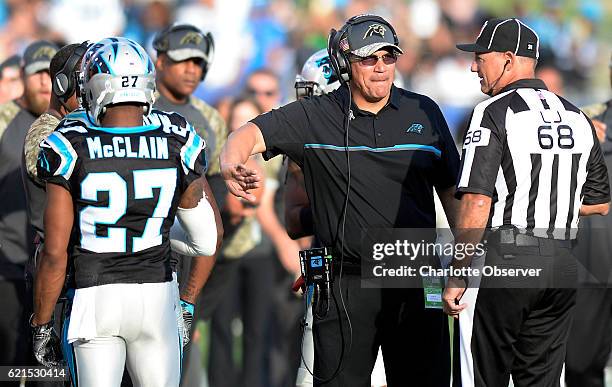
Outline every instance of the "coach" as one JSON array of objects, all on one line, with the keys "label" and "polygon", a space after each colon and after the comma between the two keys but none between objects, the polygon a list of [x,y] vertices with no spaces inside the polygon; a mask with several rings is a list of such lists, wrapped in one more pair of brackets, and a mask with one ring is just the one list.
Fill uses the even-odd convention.
[{"label": "coach", "polygon": [[[444,307],[448,315],[459,316],[461,345],[460,368],[462,386],[506,386],[511,373],[515,386],[558,386],[566,349],[566,345],[576,293],[576,263],[570,251],[577,228],[579,215],[607,214],[610,200],[608,176],[601,149],[590,120],[571,103],[549,91],[541,80],[533,79],[538,56],[539,41],[536,32],[517,19],[493,19],[485,23],[475,43],[458,45],[459,49],[475,53],[471,69],[481,77],[481,92],[493,97],[475,107],[464,141],[461,170],[456,192],[461,201],[457,224],[460,234],[455,236],[461,242],[479,243],[486,226],[487,253],[483,264],[514,268],[535,267],[545,269],[539,279],[481,277],[479,289],[470,284],[466,292],[466,277],[451,277],[443,295]],[[464,267],[470,263],[465,259],[452,261],[453,267]]]},{"label": "coach", "polygon": [[[458,155],[446,123],[438,107],[431,99],[393,86],[395,63],[401,50],[393,27],[380,16],[362,15],[350,18],[338,32],[332,31],[328,49],[336,71],[345,80],[339,89],[325,95],[302,99],[256,118],[231,135],[221,155],[222,173],[231,192],[248,200],[253,196],[247,191],[256,186],[258,177],[243,167],[250,154],[262,153],[266,159],[285,153],[303,169],[306,188],[313,212],[315,234],[324,246],[334,247],[338,264],[343,254],[343,279],[334,278],[333,293],[339,304],[339,313],[331,305],[326,316],[314,322],[315,374],[318,378],[330,378],[342,357],[341,371],[327,386],[369,386],[378,347],[382,344],[388,385],[440,386],[449,384],[449,355],[447,322],[441,310],[424,309],[423,289],[365,289],[360,286],[359,268],[364,259],[360,253],[361,231],[368,227],[392,228],[435,227],[433,187],[439,192],[448,215],[453,219],[455,182],[458,171]],[[342,213],[347,201],[345,220]],[[342,342],[347,352],[342,356]],[[347,315],[353,328],[350,332]],[[346,193],[350,175],[350,189]]]}]

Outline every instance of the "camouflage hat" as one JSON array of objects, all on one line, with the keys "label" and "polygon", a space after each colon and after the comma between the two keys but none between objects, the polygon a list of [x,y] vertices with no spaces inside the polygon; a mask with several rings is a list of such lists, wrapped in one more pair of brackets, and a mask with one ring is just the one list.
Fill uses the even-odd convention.
[{"label": "camouflage hat", "polygon": [[205,34],[196,27],[191,25],[175,25],[157,34],[152,46],[159,52],[163,52],[174,61],[178,62],[193,58],[201,58],[206,62],[210,62],[209,54],[211,51],[211,39],[209,34]]},{"label": "camouflage hat", "polygon": [[49,70],[51,60],[60,48],[53,43],[44,40],[40,40],[32,43],[27,47],[22,58],[21,65],[26,75],[30,75],[40,71]]}]

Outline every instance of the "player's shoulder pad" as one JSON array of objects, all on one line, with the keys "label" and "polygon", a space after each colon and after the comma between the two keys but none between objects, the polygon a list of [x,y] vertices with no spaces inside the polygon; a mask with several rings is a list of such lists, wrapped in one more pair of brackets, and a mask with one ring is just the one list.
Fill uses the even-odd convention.
[{"label": "player's shoulder pad", "polygon": [[[193,128],[181,114],[174,112],[167,112],[154,109],[145,119],[145,124],[150,125],[156,125],[167,134],[173,134],[180,142],[185,143],[193,136],[197,136],[199,137]],[[203,138],[201,141],[204,142]]]},{"label": "player's shoulder pad", "polygon": [[80,108],[68,114],[60,121],[55,130],[61,133],[66,137],[71,137],[76,135],[80,135],[88,133],[88,129],[94,125],[90,120],[88,114],[84,109]]},{"label": "player's shoulder pad", "polygon": [[39,167],[47,171],[46,175],[59,175],[69,180],[77,161],[78,156],[69,140],[61,132],[56,130],[40,143],[41,152],[39,153],[38,160]]}]

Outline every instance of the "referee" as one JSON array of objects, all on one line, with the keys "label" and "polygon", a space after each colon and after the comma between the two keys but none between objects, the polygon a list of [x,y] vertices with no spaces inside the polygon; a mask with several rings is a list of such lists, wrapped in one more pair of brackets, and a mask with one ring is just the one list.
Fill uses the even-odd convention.
[{"label": "referee", "polygon": [[[454,381],[465,386],[507,386],[511,373],[515,386],[559,386],[576,292],[576,265],[570,250],[580,215],[607,214],[610,200],[607,170],[592,123],[579,109],[564,99],[548,91],[542,81],[533,78],[538,56],[539,39],[532,29],[517,19],[493,19],[485,23],[475,43],[458,45],[459,49],[475,53],[471,69],[481,78],[481,91],[492,97],[475,107],[464,141],[461,170],[457,186],[457,195],[461,200],[457,224],[457,243],[478,243],[487,228],[485,268],[537,268],[542,274],[534,278],[521,277],[505,278],[484,275],[480,278],[460,276],[449,278],[443,297],[445,312],[460,319],[460,375]],[[470,264],[466,259],[452,261],[453,268],[460,269]],[[471,263],[473,269],[481,260],[475,256]]]}]

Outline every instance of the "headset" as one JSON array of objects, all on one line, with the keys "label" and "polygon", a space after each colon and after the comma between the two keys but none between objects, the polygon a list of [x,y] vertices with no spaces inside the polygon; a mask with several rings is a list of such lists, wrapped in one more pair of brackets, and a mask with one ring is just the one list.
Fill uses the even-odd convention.
[{"label": "headset", "polygon": [[152,44],[154,49],[158,52],[167,52],[169,47],[169,34],[178,31],[188,31],[195,32],[201,35],[206,43],[206,49],[205,51],[206,59],[202,61],[202,72],[201,81],[203,81],[213,61],[214,55],[214,40],[212,35],[209,31],[205,34],[195,26],[184,24],[179,25],[174,25],[167,27],[157,34]]},{"label": "headset", "polygon": [[511,60],[507,59],[509,60],[506,60],[501,73],[499,76],[493,83],[485,93],[486,94],[490,96],[493,96],[493,93],[494,89],[503,76],[506,70],[506,68],[511,62]]},{"label": "headset", "polygon": [[55,76],[52,85],[52,90],[55,96],[57,96],[64,104],[77,90],[78,83],[77,68],[77,64],[81,59],[89,47],[89,41],[84,41],[79,45],[69,57],[60,71]]},{"label": "headset", "polygon": [[399,40],[393,26],[383,18],[379,16],[370,14],[360,15],[354,16],[347,20],[340,30],[331,29],[328,39],[328,54],[333,68],[339,78],[341,83],[347,84],[351,78],[351,67],[346,52],[340,48],[341,41],[348,38],[353,25],[369,21],[376,22],[386,25],[392,33],[395,45],[399,46]]}]

